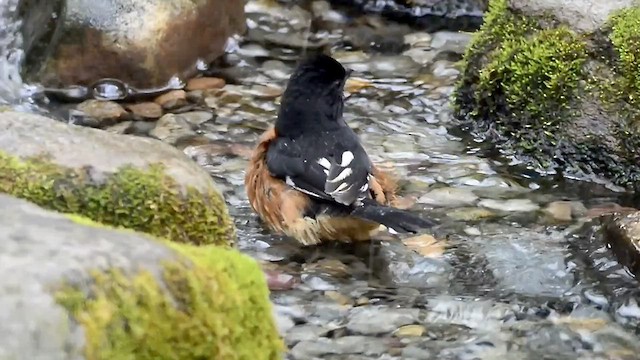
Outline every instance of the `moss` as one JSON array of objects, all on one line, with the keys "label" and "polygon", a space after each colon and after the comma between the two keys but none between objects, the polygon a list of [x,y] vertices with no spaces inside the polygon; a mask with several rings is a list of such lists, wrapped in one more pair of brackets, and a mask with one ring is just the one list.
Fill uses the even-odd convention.
[{"label": "moss", "polygon": [[[490,62],[480,71],[478,87],[474,101],[488,113],[484,115],[507,113],[510,119],[509,124],[511,135],[526,141],[539,137],[540,132],[544,132],[545,138],[555,138],[557,128],[561,125],[563,118],[562,113],[569,110],[577,93],[580,81],[584,77],[582,68],[586,60],[585,44],[569,28],[561,27],[542,30],[527,38],[510,39],[502,42],[500,48],[495,51]],[[492,96],[493,102],[487,102],[486,96]],[[513,122],[512,117],[521,120]]]},{"label": "moss", "polygon": [[85,356],[88,360],[115,359],[157,360],[168,359],[253,359],[280,359],[284,348],[274,323],[265,278],[254,260],[233,250],[212,246],[195,246],[186,244],[166,243],[181,255],[180,260],[164,262],[162,276],[164,286],[160,286],[151,273],[143,271],[130,277],[115,269],[105,272],[93,272],[94,283],[88,295],[73,286],[67,285],[57,292],[56,299],[85,330]]},{"label": "moss", "polygon": [[640,92],[640,7],[622,9],[610,18],[611,30],[609,37],[616,51],[618,58],[617,66],[618,73],[622,75],[621,79],[624,81],[624,86],[628,88],[628,99],[631,104],[637,105],[639,100],[638,95]]},{"label": "moss", "polygon": [[454,93],[454,109],[464,128],[492,142],[506,155],[516,155],[519,159],[540,170],[554,170],[583,178],[595,175],[606,178],[621,186],[631,188],[640,186],[640,167],[638,161],[640,154],[640,113],[638,100],[640,93],[640,57],[638,53],[640,42],[640,9],[634,8],[624,10],[612,17],[610,28],[587,34],[577,34],[548,14],[528,17],[509,8],[507,0],[491,0],[484,24],[471,43],[464,57],[462,74]]},{"label": "moss", "polygon": [[99,181],[92,179],[91,169],[71,169],[58,166],[42,158],[21,159],[0,152],[0,191],[35,203],[45,208],[65,213],[75,213],[101,223],[128,228],[180,242],[187,242],[195,244],[207,244],[230,245],[235,237],[235,229],[222,196],[214,191],[203,193],[193,188],[184,189],[165,173],[161,164],[153,165],[146,169],[123,167],[113,174]]}]

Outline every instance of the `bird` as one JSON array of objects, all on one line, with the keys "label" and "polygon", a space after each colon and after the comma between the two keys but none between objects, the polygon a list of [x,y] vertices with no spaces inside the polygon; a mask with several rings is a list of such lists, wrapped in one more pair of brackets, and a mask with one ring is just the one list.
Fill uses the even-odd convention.
[{"label": "bird", "polygon": [[251,208],[271,231],[289,236],[305,247],[328,242],[353,242],[370,240],[375,234],[386,229],[390,234],[411,233],[433,226],[434,222],[393,206],[396,199],[397,182],[390,172],[386,172],[372,163],[358,136],[344,120],[344,86],[352,71],[331,56],[321,53],[308,56],[300,60],[289,78],[282,96],[275,123],[263,132],[253,150],[244,177],[245,189]]}]

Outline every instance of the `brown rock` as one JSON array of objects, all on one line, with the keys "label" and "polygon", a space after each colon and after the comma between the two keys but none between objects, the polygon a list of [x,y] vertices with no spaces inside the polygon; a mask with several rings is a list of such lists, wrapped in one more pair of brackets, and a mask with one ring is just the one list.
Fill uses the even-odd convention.
[{"label": "brown rock", "polygon": [[187,104],[186,93],[184,90],[172,90],[156,98],[154,102],[160,105],[164,109],[174,109],[183,106]]},{"label": "brown rock", "polygon": [[198,78],[194,78],[188,81],[186,86],[186,90],[191,91],[196,90],[215,89],[219,89],[225,86],[226,83],[224,79],[212,77],[200,77]]},{"label": "brown rock", "polygon": [[79,104],[76,109],[86,117],[82,120],[82,125],[87,126],[100,128],[112,125],[116,123],[127,114],[126,110],[119,104],[111,101],[88,100]]},{"label": "brown rock", "polygon": [[[56,11],[57,17],[45,17],[48,28],[56,28],[56,36],[52,39],[45,36],[39,40],[44,44],[29,44],[28,62],[32,64],[27,79],[38,80],[48,86],[69,85],[73,84],[88,85],[101,78],[117,78],[137,88],[151,88],[165,85],[172,76],[177,75],[183,78],[190,78],[195,72],[195,65],[198,59],[210,62],[222,55],[228,38],[234,34],[243,33],[246,29],[243,1],[225,0],[178,0],[169,2],[162,0],[113,0],[97,3],[90,0],[67,0],[65,5]],[[41,48],[46,48],[52,55],[46,58]]]},{"label": "brown rock", "polygon": [[159,118],[163,115],[163,111],[162,106],[154,102],[143,102],[145,103],[130,104],[125,107],[135,115],[142,118],[149,119],[155,119]]},{"label": "brown rock", "polygon": [[630,213],[613,215],[608,216],[604,221],[604,229],[605,239],[610,245],[613,252],[620,263],[628,267],[636,276],[640,274],[640,211]]}]

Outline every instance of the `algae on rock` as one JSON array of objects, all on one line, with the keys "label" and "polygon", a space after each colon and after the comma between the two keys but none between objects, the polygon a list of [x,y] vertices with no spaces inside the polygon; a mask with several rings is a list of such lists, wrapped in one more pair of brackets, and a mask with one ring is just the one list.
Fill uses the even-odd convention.
[{"label": "algae on rock", "polygon": [[95,283],[87,296],[81,291],[68,286],[58,292],[56,298],[85,329],[87,342],[85,352],[87,359],[221,359],[278,359],[284,348],[274,323],[270,320],[271,312],[268,291],[264,277],[255,261],[235,251],[211,246],[198,247],[185,244],[167,243],[169,247],[191,260],[191,264],[184,261],[167,261],[163,266],[163,286],[158,285],[153,275],[148,272],[142,272],[130,277],[115,269],[106,272],[94,272],[93,276]]},{"label": "algae on rock", "polygon": [[[597,31],[581,31],[588,26],[576,23],[583,17],[577,17],[573,25],[565,15],[557,16],[558,4],[548,2],[549,11],[539,11],[543,5],[529,6],[505,0],[492,0],[483,25],[465,54],[463,74],[456,87],[454,103],[457,115],[471,131],[493,142],[501,149],[540,169],[562,172],[575,176],[604,178],[620,186],[633,189],[640,185],[640,129],[637,125],[637,112],[629,106],[638,95],[640,63],[637,56],[640,31],[638,24],[638,9],[627,9],[618,15],[616,4],[611,6],[610,20],[602,19]],[[536,14],[519,11],[528,8],[537,8]],[[612,29],[608,28],[611,21],[614,25]]]},{"label": "algae on rock", "polygon": [[208,174],[178,150],[158,141],[121,135],[107,134],[98,130],[71,126],[40,116],[14,112],[0,113],[0,191],[31,201],[46,208],[66,213],[77,213],[101,223],[133,229],[175,241],[202,244],[232,245],[235,237],[235,229],[223,197]]}]

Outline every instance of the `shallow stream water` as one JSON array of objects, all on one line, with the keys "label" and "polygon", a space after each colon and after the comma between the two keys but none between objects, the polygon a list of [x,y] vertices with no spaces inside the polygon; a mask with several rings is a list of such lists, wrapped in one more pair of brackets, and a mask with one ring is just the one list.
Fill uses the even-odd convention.
[{"label": "shallow stream water", "polygon": [[[459,73],[455,64],[472,35],[455,32],[421,33],[368,16],[353,20],[317,1],[307,8],[283,7],[264,1],[250,1],[247,6],[249,34],[226,60],[231,66],[213,71],[231,82],[220,95],[203,95],[206,104],[217,113],[215,121],[202,123],[197,133],[215,145],[178,144],[215,177],[223,189],[238,228],[239,248],[293,281],[292,285],[272,292],[278,323],[290,349],[287,359],[638,359],[640,344],[635,334],[640,311],[635,299],[637,283],[596,237],[571,235],[589,218],[618,205],[627,206],[624,195],[599,185],[542,177],[506,159],[489,157],[480,149],[484,146],[456,130],[449,98]],[[332,44],[332,55],[354,71],[346,90],[345,120],[360,136],[373,161],[399,175],[404,206],[440,221],[437,227],[411,239],[380,239],[370,244],[340,245],[301,248],[289,239],[268,233],[251,211],[242,185],[248,154],[263,130],[273,123],[278,108],[277,99],[300,54],[325,43]]]}]

